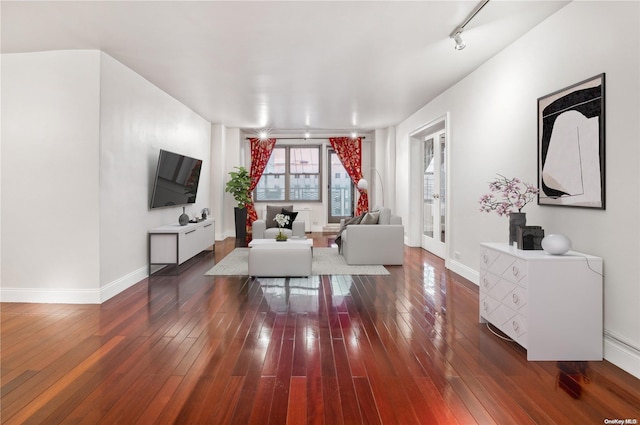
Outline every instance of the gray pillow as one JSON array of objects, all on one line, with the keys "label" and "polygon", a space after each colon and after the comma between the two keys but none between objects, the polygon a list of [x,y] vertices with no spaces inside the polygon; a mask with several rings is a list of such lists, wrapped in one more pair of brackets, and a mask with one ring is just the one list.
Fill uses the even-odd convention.
[{"label": "gray pillow", "polygon": [[373,211],[366,213],[362,220],[361,220],[360,224],[364,225],[371,224],[378,224],[380,213],[379,211]]},{"label": "gray pillow", "polygon": [[380,214],[378,224],[390,224],[391,216],[391,212],[390,208],[386,207],[384,207],[380,209]]},{"label": "gray pillow", "polygon": [[266,228],[277,228],[278,226],[277,222],[274,219],[276,215],[282,212],[282,209],[287,209],[285,210],[293,211],[293,205],[277,206],[267,205],[267,209],[265,219],[266,224]]},{"label": "gray pillow", "polygon": [[360,214],[360,215],[343,220],[343,221],[339,230],[338,235],[335,240],[336,245],[337,244],[340,254],[342,251],[342,242],[343,232],[348,225],[354,225],[361,224],[361,220],[365,215],[365,213]]},{"label": "gray pillow", "polygon": [[354,224],[360,224],[365,214],[365,213],[360,214],[360,215],[346,219],[344,221],[339,231],[339,233],[343,233],[342,232],[346,227],[346,226]]}]

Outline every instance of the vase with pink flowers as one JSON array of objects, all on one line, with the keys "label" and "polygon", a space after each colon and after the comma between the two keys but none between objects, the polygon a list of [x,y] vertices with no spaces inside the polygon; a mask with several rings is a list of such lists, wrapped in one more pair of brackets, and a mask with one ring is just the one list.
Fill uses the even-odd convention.
[{"label": "vase with pink flowers", "polygon": [[517,228],[526,225],[526,214],[522,212],[523,207],[536,199],[539,189],[531,184],[527,183],[516,177],[510,179],[502,175],[498,174],[497,178],[489,183],[490,192],[481,196],[479,200],[481,212],[489,212],[494,211],[500,216],[509,216],[509,244],[511,245],[516,241],[517,235]]}]

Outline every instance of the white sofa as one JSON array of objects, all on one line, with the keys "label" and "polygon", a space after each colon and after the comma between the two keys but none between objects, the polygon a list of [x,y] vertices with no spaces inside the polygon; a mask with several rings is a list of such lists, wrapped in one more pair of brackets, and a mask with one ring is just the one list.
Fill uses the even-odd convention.
[{"label": "white sofa", "polygon": [[401,217],[391,215],[389,208],[380,208],[380,220],[378,224],[351,224],[344,226],[344,222],[340,223],[344,229],[340,234],[341,244],[341,251],[347,263],[351,265],[402,265],[404,254],[404,228]]},{"label": "white sofa", "polygon": [[[268,205],[265,219],[260,219],[253,222],[252,227],[252,239],[274,239],[280,230],[277,225],[273,220],[275,214],[280,213],[282,209],[293,211],[293,205],[277,206]],[[283,228],[282,231],[287,237],[301,237],[305,236],[305,222],[294,220],[292,224],[292,229]]]}]

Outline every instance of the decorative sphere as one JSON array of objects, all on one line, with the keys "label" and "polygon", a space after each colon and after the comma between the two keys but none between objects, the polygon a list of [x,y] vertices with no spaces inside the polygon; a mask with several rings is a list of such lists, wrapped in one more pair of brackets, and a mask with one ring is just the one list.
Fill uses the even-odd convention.
[{"label": "decorative sphere", "polygon": [[567,253],[571,248],[571,240],[564,235],[560,234],[549,234],[542,239],[541,244],[542,248],[548,253],[554,255],[561,255]]}]

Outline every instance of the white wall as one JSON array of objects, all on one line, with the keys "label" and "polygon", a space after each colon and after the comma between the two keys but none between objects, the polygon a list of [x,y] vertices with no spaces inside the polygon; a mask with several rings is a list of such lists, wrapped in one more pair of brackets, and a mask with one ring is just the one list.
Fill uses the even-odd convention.
[{"label": "white wall", "polygon": [[186,207],[186,211],[190,216],[199,215],[204,207],[210,208],[211,126],[207,121],[130,69],[106,54],[102,52],[100,75],[100,224],[100,279],[103,300],[110,297],[146,277],[148,256],[147,249],[147,229],[171,223],[177,223],[183,207],[173,207],[150,210],[149,205],[158,158],[159,150],[162,149],[204,160],[195,204]]},{"label": "white wall", "polygon": [[[452,207],[450,213],[449,252],[458,251],[461,259],[449,262],[451,268],[477,281],[479,243],[483,241],[507,241],[507,220],[494,214],[479,213],[477,201],[480,195],[487,192],[487,182],[499,173],[535,183],[537,178],[537,98],[600,73],[606,73],[606,188],[607,206],[606,211],[529,205],[525,209],[528,223],[542,225],[546,233],[564,233],[572,239],[574,249],[603,257],[605,264],[605,358],[640,377],[640,278],[640,230],[638,226],[640,177],[639,167],[640,65],[640,4],[636,2],[573,2],[552,16],[397,127],[398,192],[397,198],[400,214],[409,214],[412,204],[409,189],[409,133],[445,113],[450,112],[450,195]],[[420,232],[419,228],[410,228],[410,232]]]},{"label": "white wall", "polygon": [[147,229],[177,221],[181,208],[149,210],[149,202],[160,148],[204,159],[196,205],[187,208],[189,213],[199,213],[202,208],[210,205],[210,155],[211,131],[209,123],[135,73],[106,54],[95,51],[57,51],[41,53],[12,54],[2,55],[2,265],[2,301],[85,303],[100,303],[147,276]]},{"label": "white wall", "polygon": [[79,302],[92,302],[99,289],[99,194],[97,190],[99,178],[99,78],[100,56],[97,51],[65,51],[59,52],[11,54],[2,55],[2,265],[2,301],[66,302],[70,296]]},{"label": "white wall", "polygon": [[216,239],[223,239],[229,237],[235,237],[235,225],[234,208],[236,203],[231,194],[225,193],[225,188],[229,177],[228,173],[234,170],[234,167],[244,163],[244,157],[241,148],[243,144],[241,140],[241,134],[239,128],[228,128],[222,125],[212,125],[212,162],[213,166],[212,173],[212,204],[214,208],[216,220]]}]

